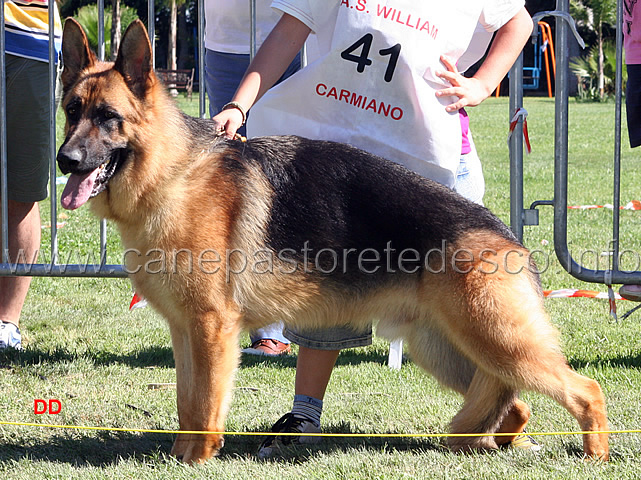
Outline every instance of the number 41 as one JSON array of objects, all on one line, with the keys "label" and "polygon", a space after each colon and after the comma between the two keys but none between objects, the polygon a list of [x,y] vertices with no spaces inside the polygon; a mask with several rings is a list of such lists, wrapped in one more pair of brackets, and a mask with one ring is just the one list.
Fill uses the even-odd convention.
[{"label": "number 41", "polygon": [[[357,63],[357,73],[363,73],[366,67],[371,65],[372,61],[369,57],[373,39],[373,34],[367,33],[341,53],[341,57],[346,60]],[[389,48],[381,49],[378,53],[382,56],[390,56],[389,62],[385,72],[384,79],[387,82],[391,82],[400,54],[401,48],[401,44],[397,44]],[[360,54],[353,53],[360,49]]]}]

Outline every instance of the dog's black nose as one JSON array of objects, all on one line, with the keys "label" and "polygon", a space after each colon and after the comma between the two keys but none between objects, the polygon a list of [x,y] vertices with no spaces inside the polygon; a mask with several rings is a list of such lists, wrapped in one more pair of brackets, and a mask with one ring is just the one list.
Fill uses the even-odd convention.
[{"label": "dog's black nose", "polygon": [[65,174],[77,171],[85,158],[85,153],[84,149],[68,146],[70,145],[63,145],[60,149],[57,155],[57,161],[61,172]]}]

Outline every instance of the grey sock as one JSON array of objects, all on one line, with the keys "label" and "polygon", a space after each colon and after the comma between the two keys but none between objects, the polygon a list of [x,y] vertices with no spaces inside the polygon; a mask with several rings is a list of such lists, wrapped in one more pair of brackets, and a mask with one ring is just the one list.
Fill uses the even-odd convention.
[{"label": "grey sock", "polygon": [[320,418],[322,413],[323,401],[306,395],[295,395],[292,411],[293,414],[304,417],[310,420],[316,427],[320,427]]}]

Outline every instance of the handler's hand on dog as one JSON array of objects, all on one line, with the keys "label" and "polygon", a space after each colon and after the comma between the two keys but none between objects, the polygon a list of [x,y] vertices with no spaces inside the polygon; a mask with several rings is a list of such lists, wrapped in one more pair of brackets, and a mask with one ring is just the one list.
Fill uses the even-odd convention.
[{"label": "handler's hand on dog", "polygon": [[456,67],[448,57],[441,56],[441,61],[446,67],[448,71],[437,71],[436,76],[450,83],[453,86],[436,91],[436,97],[451,96],[455,96],[460,99],[456,102],[445,107],[447,112],[454,112],[467,106],[475,106],[480,104],[492,92],[487,92],[487,88],[480,80],[473,78],[468,78],[459,73]]},{"label": "handler's hand on dog", "polygon": [[239,110],[230,108],[222,111],[213,117],[211,118],[215,123],[216,134],[223,135],[226,139],[234,139],[236,132],[242,124],[242,114]]}]

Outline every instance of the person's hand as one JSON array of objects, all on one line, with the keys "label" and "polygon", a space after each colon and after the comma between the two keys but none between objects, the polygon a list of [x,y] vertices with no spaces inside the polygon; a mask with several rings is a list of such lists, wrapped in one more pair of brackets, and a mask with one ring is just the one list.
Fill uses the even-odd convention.
[{"label": "person's hand", "polygon": [[243,115],[237,108],[227,108],[211,118],[214,121],[216,133],[228,139],[234,139],[236,132],[243,122]]},{"label": "person's hand", "polygon": [[447,112],[454,112],[467,106],[474,106],[478,105],[489,96],[488,88],[480,81],[474,77],[468,78],[459,73],[456,67],[449,58],[441,55],[441,60],[447,69],[447,71],[440,71],[436,72],[436,76],[448,82],[452,86],[441,89],[436,92],[436,97],[453,96],[458,97],[458,101],[445,107]]}]

